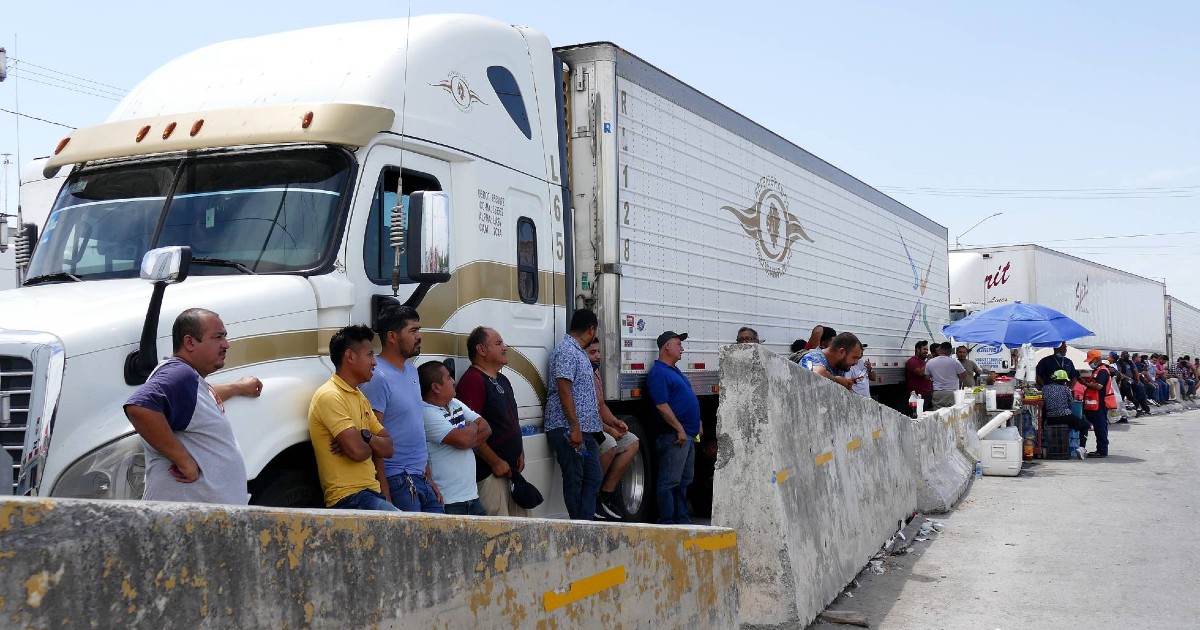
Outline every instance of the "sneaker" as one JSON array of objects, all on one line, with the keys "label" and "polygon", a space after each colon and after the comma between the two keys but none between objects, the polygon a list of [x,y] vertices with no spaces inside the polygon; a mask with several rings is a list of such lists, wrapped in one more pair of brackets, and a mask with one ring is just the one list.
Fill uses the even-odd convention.
[{"label": "sneaker", "polygon": [[1086,454],[1088,458],[1106,458],[1108,453],[1091,452]]},{"label": "sneaker", "polygon": [[1087,453],[1086,448],[1079,447],[1075,450],[1079,460],[1083,460],[1087,458]]},{"label": "sneaker", "polygon": [[1129,422],[1129,418],[1127,416],[1123,416],[1115,423],[1127,423]]},{"label": "sneaker", "polygon": [[601,492],[597,501],[598,511],[603,513],[607,519],[614,520],[624,520],[627,516],[622,504],[614,492]]},{"label": "sneaker", "polygon": [[1147,412],[1145,412],[1141,410],[1137,410],[1137,411],[1134,417],[1139,418],[1143,416],[1143,415],[1147,415]]}]

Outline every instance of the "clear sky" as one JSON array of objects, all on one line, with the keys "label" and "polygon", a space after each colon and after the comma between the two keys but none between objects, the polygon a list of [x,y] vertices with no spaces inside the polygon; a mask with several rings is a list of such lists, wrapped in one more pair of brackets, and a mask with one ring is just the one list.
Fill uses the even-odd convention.
[{"label": "clear sky", "polygon": [[[849,0],[838,2],[490,2],[412,0],[412,13],[469,12],[539,28],[557,45],[604,39],[618,44],[947,227],[950,242],[981,219],[1002,212],[961,238],[964,245],[1034,242],[1149,277],[1166,278],[1169,293],[1200,307],[1200,222],[1195,211],[1200,188],[1198,116],[1200,4],[1180,2],[866,2]],[[100,123],[116,101],[35,83],[65,74],[103,84],[95,92],[126,91],[161,63],[211,42],[321,24],[406,15],[406,1],[214,0],[199,3],[123,0],[108,2],[7,0],[0,5],[0,44],[32,71],[20,85],[20,112],[76,127]],[[48,154],[68,129],[24,118],[19,126],[21,160]],[[0,111],[0,152],[18,153],[16,117]],[[14,77],[0,84],[0,108],[17,110]],[[17,167],[9,168],[10,206],[15,210]]]}]

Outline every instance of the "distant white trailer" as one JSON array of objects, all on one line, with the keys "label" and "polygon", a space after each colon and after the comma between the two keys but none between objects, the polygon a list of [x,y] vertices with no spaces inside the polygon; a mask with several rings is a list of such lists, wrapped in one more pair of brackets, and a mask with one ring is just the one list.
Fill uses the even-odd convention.
[{"label": "distant white trailer", "polygon": [[20,172],[18,206],[13,216],[7,218],[7,226],[4,218],[0,218],[0,230],[8,229],[12,238],[8,239],[7,245],[0,254],[0,291],[15,288],[20,280],[16,262],[16,237],[24,225],[32,224],[40,231],[67,174],[64,170],[54,177],[46,178],[43,174],[44,164],[48,158],[38,158],[26,164]]},{"label": "distant white trailer", "polygon": [[1187,355],[1193,358],[1200,356],[1200,310],[1172,296],[1165,297],[1167,334],[1166,351],[1171,358]]},{"label": "distant white trailer", "polygon": [[[1043,305],[1061,311],[1096,334],[1073,342],[1079,348],[1157,352],[1166,351],[1166,324],[1165,287],[1163,283],[1036,245],[999,246],[954,250],[949,253],[951,320],[958,320],[974,312],[998,305],[1018,301]],[[985,369],[1006,370],[1009,353],[993,347],[982,346],[974,349],[972,355]]]}]

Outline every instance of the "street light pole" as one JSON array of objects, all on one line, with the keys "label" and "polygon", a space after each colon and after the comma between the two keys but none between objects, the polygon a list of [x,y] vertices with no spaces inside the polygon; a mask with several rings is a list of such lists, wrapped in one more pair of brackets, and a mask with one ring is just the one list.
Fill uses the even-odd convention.
[{"label": "street light pole", "polygon": [[981,220],[972,226],[962,233],[955,237],[955,247],[956,249],[960,247],[959,239],[986,221],[990,219],[1003,214],[1004,212],[1000,211],[986,217]]}]

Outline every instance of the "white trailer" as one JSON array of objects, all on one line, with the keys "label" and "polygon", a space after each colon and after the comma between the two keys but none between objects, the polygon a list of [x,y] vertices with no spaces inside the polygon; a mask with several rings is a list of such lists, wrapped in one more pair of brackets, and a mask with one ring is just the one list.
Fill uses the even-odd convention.
[{"label": "white trailer", "polygon": [[752,326],[771,349],[786,354],[793,339],[807,338],[815,323],[858,334],[886,385],[902,381],[904,364],[916,339],[930,339],[948,320],[945,228],[613,44],[592,44],[558,50],[572,68],[572,133],[577,136],[599,131],[588,142],[572,142],[572,185],[577,216],[585,212],[575,231],[576,292],[580,305],[598,308],[609,354],[605,381],[609,398],[625,400],[639,397],[647,368],[657,359],[656,336],[667,329],[688,333],[684,366],[698,394],[716,399],[718,347],[734,342],[739,327]]},{"label": "white trailer", "polygon": [[1166,353],[1173,359],[1186,355],[1193,358],[1200,356],[1200,309],[1168,295],[1165,301],[1167,338],[1165,348]]},{"label": "white trailer", "polygon": [[[1164,351],[1165,329],[1164,283],[1035,245],[1034,244],[953,250],[949,254],[951,320],[957,320],[976,311],[997,305],[1019,301],[1044,305],[1062,312],[1096,334],[1073,342],[1076,346],[1109,350]],[[1008,369],[1008,353],[992,347],[976,347],[972,356],[986,369]]]},{"label": "white trailer", "polygon": [[[424,330],[423,360],[450,360],[466,368],[466,335],[479,324],[497,328],[510,346],[507,369],[520,408],[528,478],[548,496],[539,514],[562,515],[561,483],[542,429],[549,357],[575,308],[594,307],[601,320],[606,396],[647,444],[621,487],[627,509],[641,519],[650,516],[653,492],[652,416],[641,383],[657,352],[653,339],[666,329],[689,333],[683,367],[697,388],[709,429],[715,421],[718,346],[733,342],[739,326],[752,325],[780,352],[818,322],[860,334],[885,375],[897,382],[911,340],[929,337],[947,321],[946,230],[929,220],[610,43],[553,49],[544,34],[484,18],[456,15],[338,25],[216,44],[170,62],[136,86],[103,125],[72,132],[46,166],[71,169],[21,288],[0,294],[0,392],[15,401],[5,423],[23,434],[18,488],[28,494],[98,498],[139,497],[140,442],[120,410],[138,376],[122,369],[132,352],[163,354],[173,317],[186,307],[203,306],[221,314],[233,342],[216,383],[253,373],[265,382],[261,399],[233,399],[225,405],[244,453],[253,503],[293,505],[320,500],[305,417],[312,392],[331,374],[327,340],[342,325],[371,322],[379,307],[394,300],[418,306]],[[191,278],[165,291],[155,339],[139,341],[152,288],[136,275],[145,252],[166,245],[186,245],[208,262],[191,266]],[[398,286],[393,284],[393,209],[410,218]],[[413,197],[437,202],[428,217],[412,209]]]},{"label": "white trailer", "polygon": [[19,182],[18,206],[12,216],[7,217],[7,226],[4,217],[0,217],[0,231],[6,231],[5,239],[0,250],[0,291],[14,288],[21,283],[21,252],[31,252],[31,244],[36,242],[36,235],[43,225],[66,176],[65,172],[47,178],[42,172],[47,158],[38,158],[27,163],[21,170]]}]

